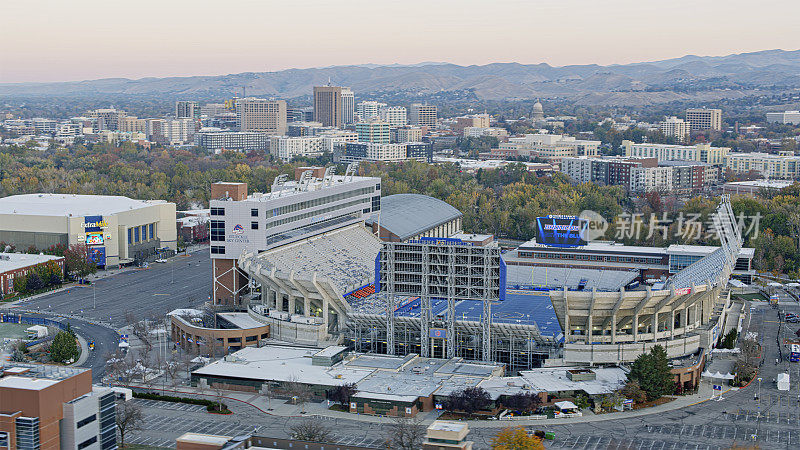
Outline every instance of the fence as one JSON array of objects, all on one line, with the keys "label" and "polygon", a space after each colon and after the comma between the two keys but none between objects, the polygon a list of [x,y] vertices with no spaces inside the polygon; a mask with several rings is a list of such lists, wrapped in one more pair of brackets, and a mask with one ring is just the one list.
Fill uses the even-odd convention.
[{"label": "fence", "polygon": [[[18,314],[2,313],[0,316],[0,323],[8,323],[24,325],[39,325],[57,328],[61,330],[66,330],[66,325],[51,319],[40,317],[31,317]],[[25,346],[31,347],[53,339],[53,336],[48,336],[41,339],[27,342]]]}]

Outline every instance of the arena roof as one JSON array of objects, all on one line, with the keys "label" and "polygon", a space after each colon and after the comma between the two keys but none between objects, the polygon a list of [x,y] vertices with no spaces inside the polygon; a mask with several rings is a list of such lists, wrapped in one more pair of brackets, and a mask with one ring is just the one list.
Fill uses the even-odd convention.
[{"label": "arena roof", "polygon": [[417,194],[396,194],[381,198],[380,226],[404,240],[411,238],[439,225],[461,217],[462,213],[452,206],[443,201],[428,196]]},{"label": "arena roof", "polygon": [[10,214],[44,216],[66,216],[111,215],[131,210],[143,208],[165,202],[161,200],[135,200],[123,196],[56,194],[40,193],[38,194],[23,194],[0,198],[0,214]]}]

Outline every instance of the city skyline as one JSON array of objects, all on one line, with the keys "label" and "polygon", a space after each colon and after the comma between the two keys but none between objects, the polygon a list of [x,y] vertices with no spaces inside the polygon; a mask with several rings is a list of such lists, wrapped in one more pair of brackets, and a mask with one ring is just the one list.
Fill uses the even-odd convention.
[{"label": "city skyline", "polygon": [[[455,1],[448,0],[427,5],[415,0],[400,4],[384,2],[363,3],[353,0],[332,4],[314,0],[301,5],[241,2],[225,9],[213,8],[211,2],[171,2],[164,4],[146,0],[135,11],[91,0],[67,3],[48,1],[35,3],[15,2],[0,7],[4,17],[16,17],[0,30],[0,41],[15,42],[0,54],[0,83],[70,81],[108,78],[129,78],[209,75],[360,64],[414,64],[424,61],[440,61],[463,65],[481,65],[495,62],[546,63],[555,66],[578,64],[623,64],[673,58],[689,54],[718,56],[769,49],[795,49],[793,17],[800,13],[800,6],[790,1],[773,1],[771,7],[740,14],[753,5],[738,0],[725,3],[723,10],[717,2],[653,4],[621,0],[602,4],[581,0],[552,4],[506,1],[487,6],[474,1],[458,2],[458,8],[475,13],[453,15]],[[332,28],[329,17],[349,21],[353,26]],[[40,19],[43,11],[62,20],[45,22]],[[777,9],[784,12],[778,15],[769,14]]]}]

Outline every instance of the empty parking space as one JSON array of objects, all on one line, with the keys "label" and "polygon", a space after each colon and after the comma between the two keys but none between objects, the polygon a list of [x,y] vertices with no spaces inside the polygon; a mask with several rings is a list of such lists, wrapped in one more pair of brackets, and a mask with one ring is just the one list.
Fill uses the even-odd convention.
[{"label": "empty parking space", "polygon": [[132,401],[141,406],[146,407],[181,411],[194,412],[202,412],[207,410],[205,406],[189,404],[143,399],[133,399]]}]

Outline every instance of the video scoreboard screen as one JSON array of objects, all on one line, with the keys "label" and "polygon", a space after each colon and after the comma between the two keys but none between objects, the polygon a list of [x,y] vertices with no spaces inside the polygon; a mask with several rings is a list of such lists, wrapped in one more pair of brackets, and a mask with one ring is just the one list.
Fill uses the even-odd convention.
[{"label": "video scoreboard screen", "polygon": [[536,220],[537,228],[536,243],[560,247],[572,247],[583,246],[588,243],[583,239],[582,233],[586,223],[579,218],[572,216],[562,216],[551,215],[544,217],[538,217]]}]

